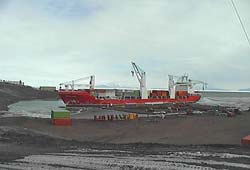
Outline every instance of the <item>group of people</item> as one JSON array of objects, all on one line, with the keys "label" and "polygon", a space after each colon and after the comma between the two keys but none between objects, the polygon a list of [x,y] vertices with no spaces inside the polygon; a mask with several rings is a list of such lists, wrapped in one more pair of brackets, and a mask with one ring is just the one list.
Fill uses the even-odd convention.
[{"label": "group of people", "polygon": [[111,120],[129,120],[138,119],[138,114],[134,113],[131,113],[127,115],[126,114],[122,114],[108,115],[98,115],[100,116],[94,115],[94,120],[100,120],[102,121],[109,120],[113,121]]}]

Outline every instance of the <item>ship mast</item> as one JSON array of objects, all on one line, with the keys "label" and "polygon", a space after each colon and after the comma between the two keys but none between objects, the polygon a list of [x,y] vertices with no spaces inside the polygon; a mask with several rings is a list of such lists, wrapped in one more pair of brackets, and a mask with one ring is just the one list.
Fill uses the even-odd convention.
[{"label": "ship mast", "polygon": [[148,99],[146,84],[146,72],[144,71],[137,65],[133,62],[132,63],[132,64],[134,71],[130,71],[132,72],[132,77],[135,74],[140,84],[140,88],[141,98],[144,99]]},{"label": "ship mast", "polygon": [[169,77],[169,84],[168,88],[169,86],[169,91],[170,97],[171,99],[175,99],[175,87],[174,76],[172,75],[168,75]]}]

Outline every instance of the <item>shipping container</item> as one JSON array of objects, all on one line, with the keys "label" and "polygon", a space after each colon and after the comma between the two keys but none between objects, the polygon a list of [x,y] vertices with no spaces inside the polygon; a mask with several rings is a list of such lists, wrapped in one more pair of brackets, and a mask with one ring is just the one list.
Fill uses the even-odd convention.
[{"label": "shipping container", "polygon": [[116,89],[115,92],[115,96],[122,96],[123,94],[123,90]]},{"label": "shipping container", "polygon": [[188,92],[186,91],[178,91],[178,96],[187,96],[188,94]]},{"label": "shipping container", "polygon": [[140,95],[140,91],[139,94],[137,92],[131,91],[125,91],[124,94],[124,96],[129,97],[127,96],[135,97],[139,97]]},{"label": "shipping container", "polygon": [[134,90],[125,90],[126,93],[134,93]]},{"label": "shipping container", "polygon": [[129,121],[130,120],[133,120],[138,119],[138,114],[134,113],[130,113],[128,116]]},{"label": "shipping container", "polygon": [[72,119],[53,119],[53,124],[57,126],[71,126],[72,124]]},{"label": "shipping container", "polygon": [[156,96],[160,97],[164,96],[163,97],[169,96],[167,95],[169,94],[168,91],[164,90],[152,90],[151,94],[149,95],[152,97],[158,97]]},{"label": "shipping container", "polygon": [[56,87],[54,86],[40,86],[39,90],[44,91],[54,91],[52,92],[56,91]]},{"label": "shipping container", "polygon": [[169,92],[167,91],[163,91],[162,94],[162,96],[166,97],[169,96]]},{"label": "shipping container", "polygon": [[51,111],[51,118],[53,119],[57,119],[60,118],[58,119],[63,118],[70,118],[70,112],[68,111]]},{"label": "shipping container", "polygon": [[133,93],[135,97],[139,97],[140,95],[140,90],[135,90]]},{"label": "shipping container", "polygon": [[250,135],[246,136],[241,139],[241,143],[242,145],[246,145],[250,146]]}]

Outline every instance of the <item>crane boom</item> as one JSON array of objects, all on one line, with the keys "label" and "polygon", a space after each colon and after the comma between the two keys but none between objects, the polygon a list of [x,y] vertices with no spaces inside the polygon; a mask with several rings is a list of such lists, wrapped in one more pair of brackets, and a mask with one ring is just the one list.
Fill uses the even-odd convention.
[{"label": "crane boom", "polygon": [[[70,81],[58,84],[60,85],[60,89],[63,84],[67,90],[68,89],[69,89],[70,86],[71,90],[74,90],[75,88],[75,86],[86,86],[91,88],[89,89],[94,89],[95,83],[95,77],[96,76],[92,75],[87,77],[77,79],[75,80]],[[78,83],[78,84],[76,83],[81,81],[88,80],[86,79],[90,79],[90,80],[89,84]]]},{"label": "crane boom", "polygon": [[202,84],[202,88],[204,91],[206,87],[207,88],[208,83],[207,83],[203,81],[197,80],[193,80],[189,79],[189,83],[193,86],[194,86],[198,84]]},{"label": "crane boom", "polygon": [[142,99],[146,99],[148,98],[146,84],[146,72],[144,71],[137,65],[133,62],[132,61],[132,66],[134,70],[134,73],[132,70],[132,74],[135,73],[138,80],[140,84],[140,88],[141,96]]}]

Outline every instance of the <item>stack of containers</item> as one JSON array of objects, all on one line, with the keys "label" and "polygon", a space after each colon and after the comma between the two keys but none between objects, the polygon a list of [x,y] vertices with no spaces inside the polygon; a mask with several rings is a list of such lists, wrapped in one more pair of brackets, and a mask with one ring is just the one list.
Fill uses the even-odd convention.
[{"label": "stack of containers", "polygon": [[250,135],[246,136],[241,139],[241,144],[244,145],[250,146]]},{"label": "stack of containers", "polygon": [[134,113],[130,113],[127,118],[130,120],[133,120],[138,119],[138,114]]},{"label": "stack of containers", "polygon": [[179,92],[178,96],[187,96],[188,94],[188,92],[186,91],[179,91],[178,94]]},{"label": "stack of containers", "polygon": [[158,92],[156,90],[152,90],[151,95],[153,98],[156,98],[158,94]]},{"label": "stack of containers", "polygon": [[68,111],[53,111],[52,109],[51,113],[51,117],[53,124],[53,125],[60,126],[71,126],[72,124],[72,120],[70,116],[70,112]]},{"label": "stack of containers", "polygon": [[134,90],[133,93],[133,97],[138,98],[140,98],[140,91],[138,90]]},{"label": "stack of containers", "polygon": [[168,92],[169,91],[162,91],[162,95],[163,97],[167,97],[169,95]]}]

